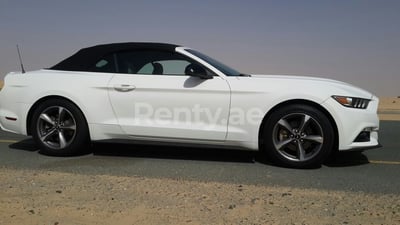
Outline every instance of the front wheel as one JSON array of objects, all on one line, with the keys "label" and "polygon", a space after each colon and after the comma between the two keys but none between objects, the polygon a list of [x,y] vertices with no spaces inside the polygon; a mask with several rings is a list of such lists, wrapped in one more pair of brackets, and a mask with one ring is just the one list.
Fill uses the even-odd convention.
[{"label": "front wheel", "polygon": [[263,137],[264,141],[264,150],[270,158],[279,164],[285,166],[297,168],[306,168],[319,166],[325,161],[332,151],[334,146],[335,133],[332,124],[324,113],[312,106],[296,104],[282,107],[271,114],[264,127]]},{"label": "front wheel", "polygon": [[81,111],[73,104],[65,100],[59,99],[52,99],[42,103],[34,112],[31,123],[32,134],[33,138],[40,148],[43,153],[50,155],[61,156],[77,154],[86,148],[89,141],[89,134],[85,119]]}]

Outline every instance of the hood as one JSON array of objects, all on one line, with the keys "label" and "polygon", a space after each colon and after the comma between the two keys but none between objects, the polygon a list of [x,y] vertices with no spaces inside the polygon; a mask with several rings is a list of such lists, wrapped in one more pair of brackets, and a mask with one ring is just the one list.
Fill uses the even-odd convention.
[{"label": "hood", "polygon": [[[279,81],[285,83],[291,84],[295,83],[299,85],[300,88],[303,85],[312,86],[320,88],[329,87],[329,89],[336,89],[336,92],[331,94],[337,95],[341,95],[355,97],[359,97],[363,98],[372,99],[374,95],[371,93],[365,90],[350,84],[344,82],[331,79],[307,76],[285,75],[266,75],[254,74],[249,78],[256,80],[256,82],[263,82],[260,80],[264,80],[268,79],[272,81]],[[332,92],[333,90],[329,91]]]}]

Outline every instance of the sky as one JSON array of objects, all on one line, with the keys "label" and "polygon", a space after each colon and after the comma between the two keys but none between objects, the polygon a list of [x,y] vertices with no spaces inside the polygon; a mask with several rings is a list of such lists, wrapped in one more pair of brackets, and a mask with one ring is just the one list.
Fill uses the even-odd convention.
[{"label": "sky", "polygon": [[82,48],[100,44],[118,42],[162,42],[178,44],[197,49],[244,73],[259,74],[274,74],[307,75],[328,78],[347,82],[368,90],[379,96],[400,96],[400,0],[394,0],[245,0],[212,0],[173,0],[161,1],[149,0],[145,1],[101,0],[37,0],[33,1],[13,0],[0,0],[0,79],[9,72],[20,70],[16,47],[18,43],[21,49],[24,64],[27,71],[50,67]]}]

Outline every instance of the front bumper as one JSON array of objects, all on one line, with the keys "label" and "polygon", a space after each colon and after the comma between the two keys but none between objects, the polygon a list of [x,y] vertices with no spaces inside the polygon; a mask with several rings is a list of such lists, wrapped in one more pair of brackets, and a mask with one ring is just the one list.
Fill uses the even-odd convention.
[{"label": "front bumper", "polygon": [[344,107],[331,98],[324,102],[322,105],[329,110],[336,123],[338,130],[338,147],[340,151],[351,150],[362,150],[380,147],[378,135],[379,127],[379,120],[377,112],[379,101],[378,97],[373,97],[367,109],[357,109]]}]

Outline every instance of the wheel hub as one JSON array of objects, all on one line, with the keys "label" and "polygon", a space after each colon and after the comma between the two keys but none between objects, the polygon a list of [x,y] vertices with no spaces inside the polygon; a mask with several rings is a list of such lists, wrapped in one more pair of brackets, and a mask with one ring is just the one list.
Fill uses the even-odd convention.
[{"label": "wheel hub", "polygon": [[53,149],[62,149],[66,147],[74,140],[76,133],[76,124],[75,119],[71,112],[65,108],[58,106],[54,106],[46,109],[42,112],[37,123],[37,126],[39,137],[44,144],[49,147]]},{"label": "wheel hub", "polygon": [[321,149],[323,141],[323,134],[321,126],[317,120],[306,114],[302,113],[294,113],[285,116],[280,119],[275,126],[273,130],[273,140],[275,147],[279,154],[288,159],[292,161],[305,161],[310,159],[314,157]]}]

